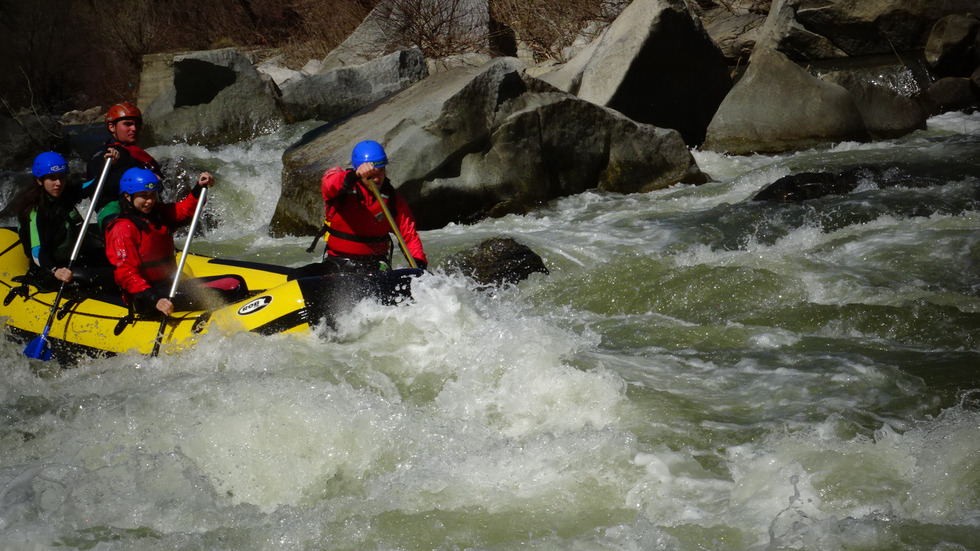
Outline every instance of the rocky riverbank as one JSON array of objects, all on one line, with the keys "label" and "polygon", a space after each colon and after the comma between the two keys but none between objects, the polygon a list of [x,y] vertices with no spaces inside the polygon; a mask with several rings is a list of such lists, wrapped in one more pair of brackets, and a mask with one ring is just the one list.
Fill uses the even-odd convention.
[{"label": "rocky riverbank", "polygon": [[[834,142],[895,138],[924,127],[927,116],[950,110],[972,110],[980,106],[979,1],[955,0],[939,3],[925,0],[731,0],[634,0],[594,39],[568,52],[568,59],[539,61],[477,54],[427,60],[418,48],[409,47],[389,53],[380,49],[378,17],[391,17],[384,1],[351,37],[326,58],[295,72],[276,65],[276,57],[231,49],[154,56],[145,60],[139,103],[145,114],[148,137],[155,142],[231,143],[297,120],[318,119],[330,123],[284,153],[283,194],[270,227],[275,234],[309,233],[320,224],[319,174],[334,164],[344,165],[352,143],[367,137],[384,142],[391,156],[390,175],[410,201],[424,229],[529,209],[553,198],[592,189],[634,193],[704,179],[688,150],[695,147],[733,154],[788,151]],[[54,141],[58,132],[51,121],[31,121],[37,128],[8,118],[4,167]],[[487,2],[473,1],[474,29],[491,21]],[[14,139],[18,126],[36,139]],[[513,51],[522,52],[518,35]]]}]

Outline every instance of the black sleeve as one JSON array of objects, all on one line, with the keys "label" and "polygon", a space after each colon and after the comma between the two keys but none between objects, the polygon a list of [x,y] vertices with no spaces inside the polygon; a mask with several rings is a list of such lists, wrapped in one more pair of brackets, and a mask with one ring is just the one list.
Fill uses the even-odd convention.
[{"label": "black sleeve", "polygon": [[86,173],[85,175],[86,181],[100,178],[102,169],[104,168],[105,160],[104,156],[109,148],[103,147],[89,160],[86,166]]},{"label": "black sleeve", "polygon": [[159,289],[152,287],[133,295],[133,306],[138,313],[144,314],[157,312],[156,307],[156,303],[162,298],[168,298],[166,294]]}]

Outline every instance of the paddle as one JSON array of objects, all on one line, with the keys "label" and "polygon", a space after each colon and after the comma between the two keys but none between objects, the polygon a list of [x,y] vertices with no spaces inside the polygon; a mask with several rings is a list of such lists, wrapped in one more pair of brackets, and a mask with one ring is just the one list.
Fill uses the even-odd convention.
[{"label": "paddle", "polygon": [[[57,293],[44,328],[40,336],[28,343],[24,350],[24,354],[31,358],[46,361],[50,360],[52,353],[47,338],[67,282],[62,282]],[[106,161],[93,194],[91,201],[66,268],[70,269],[79,252],[93,212],[101,191],[112,161],[110,156]]]},{"label": "paddle", "polygon": [[369,190],[374,196],[380,205],[383,213],[396,237],[402,251],[411,268],[417,268],[414,258],[410,254],[406,243],[382,197],[371,179],[365,178],[364,180]]},{"label": "paddle", "polygon": [[[208,188],[203,186],[193,217],[177,269],[173,277],[173,281],[169,292],[168,299],[172,302],[176,294],[180,276],[184,267],[189,250],[206,198]],[[161,345],[168,318],[166,315],[161,322],[151,355],[157,357]]]}]

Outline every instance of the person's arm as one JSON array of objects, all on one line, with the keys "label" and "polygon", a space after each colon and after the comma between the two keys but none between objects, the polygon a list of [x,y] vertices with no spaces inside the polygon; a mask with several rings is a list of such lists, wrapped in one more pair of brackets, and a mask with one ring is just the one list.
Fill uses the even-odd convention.
[{"label": "person's arm", "polygon": [[186,197],[177,203],[157,203],[155,208],[168,225],[180,225],[190,220],[193,216],[197,207],[202,190],[213,186],[215,181],[212,175],[207,172],[203,172],[199,177],[197,183]]},{"label": "person's arm", "polygon": [[395,217],[395,221],[410,253],[419,268],[426,269],[427,265],[427,260],[420,237],[417,230],[414,217],[407,202],[400,193],[395,192],[396,212]]},{"label": "person's arm", "polygon": [[36,266],[45,272],[49,272],[58,280],[64,282],[70,282],[73,277],[73,273],[66,266],[58,266],[51,254],[52,247],[48,240],[43,235],[43,230],[38,224],[37,215],[38,215],[36,208],[30,214],[28,222],[28,226],[27,237],[29,241],[29,248],[31,255],[31,259]]},{"label": "person's arm", "polygon": [[355,186],[358,182],[358,177],[355,171],[345,171],[336,166],[335,168],[326,171],[321,181],[321,190],[325,202],[329,202],[342,195],[352,192]]}]

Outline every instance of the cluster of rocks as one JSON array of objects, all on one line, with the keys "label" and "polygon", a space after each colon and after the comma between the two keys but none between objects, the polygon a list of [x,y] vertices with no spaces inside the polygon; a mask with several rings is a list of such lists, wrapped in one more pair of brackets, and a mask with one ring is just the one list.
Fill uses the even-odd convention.
[{"label": "cluster of rocks", "polygon": [[[382,141],[392,160],[388,173],[412,205],[423,229],[527,210],[556,197],[593,189],[638,193],[682,182],[705,181],[690,153],[692,146],[732,154],[788,151],[836,141],[895,138],[924,127],[927,116],[947,110],[968,110],[978,108],[978,25],[974,0],[636,0],[592,40],[577,47],[570,59],[539,64],[512,57],[490,57],[481,51],[439,60],[427,59],[417,47],[391,43],[384,26],[396,2],[382,1],[362,26],[324,60],[313,60],[299,72],[278,66],[276,58],[259,63],[252,53],[232,49],[146,56],[139,93],[149,139],[157,143],[184,141],[210,144],[235,142],[295,121],[318,119],[328,123],[285,151],[282,195],[270,228],[275,235],[310,233],[320,225],[322,207],[317,181],[327,167],[346,164],[351,146],[362,138]],[[486,0],[467,0],[469,32],[487,31],[492,23]]]}]

